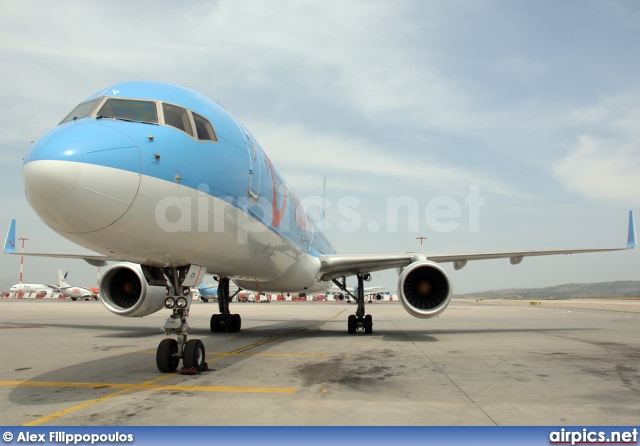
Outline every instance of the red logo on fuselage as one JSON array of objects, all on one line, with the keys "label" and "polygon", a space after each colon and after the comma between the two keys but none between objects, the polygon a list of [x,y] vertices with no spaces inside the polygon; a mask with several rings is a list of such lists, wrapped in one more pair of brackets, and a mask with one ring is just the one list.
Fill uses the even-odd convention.
[{"label": "red logo on fuselage", "polygon": [[[277,197],[278,193],[278,186],[277,175],[273,166],[266,154],[264,154],[267,163],[269,168],[272,180],[272,225],[274,228],[279,226],[283,216],[286,208],[287,198],[287,191],[285,187],[283,187],[284,192],[283,197],[282,207],[278,209]],[[282,185],[281,181],[279,185]]]}]

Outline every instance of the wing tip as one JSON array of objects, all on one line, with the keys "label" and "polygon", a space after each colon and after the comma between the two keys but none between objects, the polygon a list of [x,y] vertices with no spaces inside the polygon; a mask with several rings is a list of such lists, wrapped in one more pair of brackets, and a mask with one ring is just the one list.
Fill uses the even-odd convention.
[{"label": "wing tip", "polygon": [[12,219],[10,225],[7,235],[5,240],[4,253],[8,253],[10,254],[16,252],[16,242],[15,231],[16,219]]},{"label": "wing tip", "polygon": [[632,209],[629,212],[629,218],[628,229],[627,242],[626,249],[632,249],[636,247],[636,236],[634,216]]}]

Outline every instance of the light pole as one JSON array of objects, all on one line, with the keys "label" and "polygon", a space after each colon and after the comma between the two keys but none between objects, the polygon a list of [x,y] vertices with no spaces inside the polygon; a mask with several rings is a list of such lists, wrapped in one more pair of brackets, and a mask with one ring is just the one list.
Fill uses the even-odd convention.
[{"label": "light pole", "polygon": [[20,270],[19,283],[19,287],[18,298],[22,298],[22,289],[23,273],[24,245],[25,241],[29,239],[25,238],[19,238],[18,240],[22,241],[21,248],[21,257]]}]

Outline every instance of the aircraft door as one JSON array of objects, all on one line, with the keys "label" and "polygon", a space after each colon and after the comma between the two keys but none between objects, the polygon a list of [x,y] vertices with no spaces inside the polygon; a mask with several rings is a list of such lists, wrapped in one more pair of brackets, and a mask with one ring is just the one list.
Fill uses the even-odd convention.
[{"label": "aircraft door", "polygon": [[247,146],[249,157],[249,178],[248,197],[254,201],[258,200],[260,193],[261,171],[261,166],[260,159],[258,155],[258,150],[255,143],[249,135],[248,133],[245,133],[245,142]]}]

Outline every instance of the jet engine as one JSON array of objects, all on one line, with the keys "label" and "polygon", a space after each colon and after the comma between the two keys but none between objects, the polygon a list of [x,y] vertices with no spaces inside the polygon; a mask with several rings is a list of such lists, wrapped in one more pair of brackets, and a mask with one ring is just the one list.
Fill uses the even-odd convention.
[{"label": "jet engine", "polygon": [[127,317],[140,317],[149,315],[158,311],[164,307],[164,303],[168,293],[166,286],[155,286],[149,285],[139,265],[128,263],[119,263],[106,270],[101,279],[99,294],[105,307],[114,314]]},{"label": "jet engine", "polygon": [[398,283],[398,293],[401,303],[406,311],[415,317],[424,319],[437,316],[445,310],[451,299],[452,295],[452,286],[447,274],[444,269],[434,262],[424,260],[414,262],[405,268],[400,275]]}]

